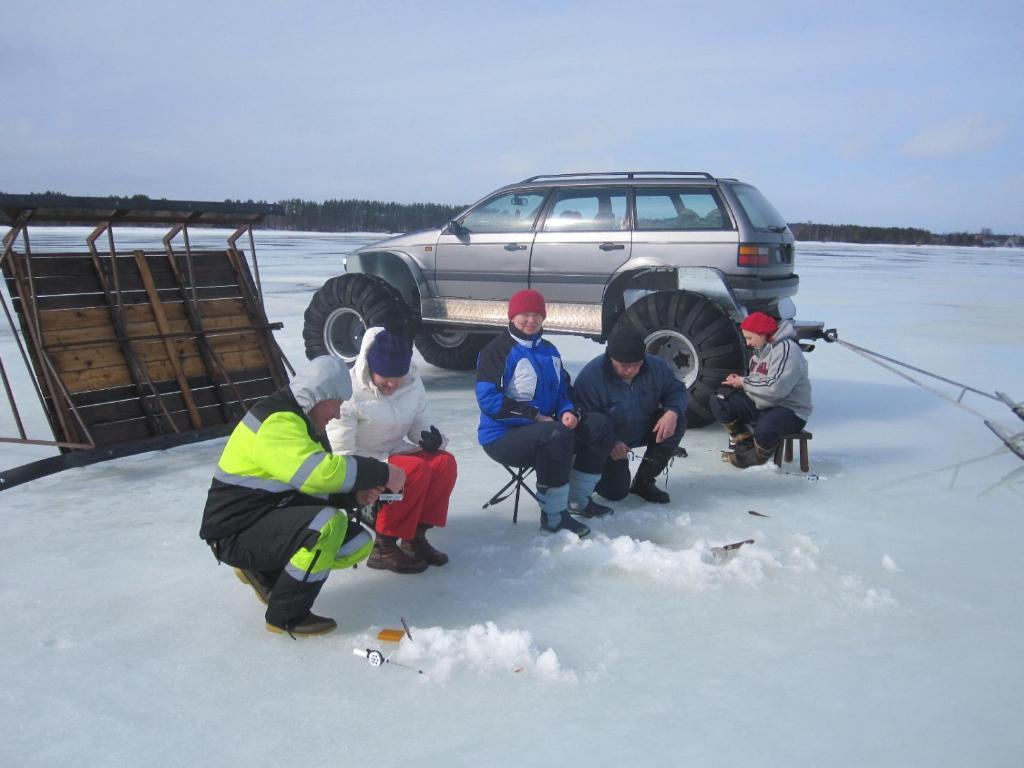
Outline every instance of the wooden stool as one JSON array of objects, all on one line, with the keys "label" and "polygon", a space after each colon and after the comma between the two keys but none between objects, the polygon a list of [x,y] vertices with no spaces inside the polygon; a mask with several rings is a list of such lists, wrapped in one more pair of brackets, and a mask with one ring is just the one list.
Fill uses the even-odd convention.
[{"label": "wooden stool", "polygon": [[777,466],[781,467],[784,459],[787,463],[793,461],[793,440],[799,440],[800,469],[804,472],[809,472],[809,452],[808,443],[813,437],[812,433],[805,431],[784,435],[780,440],[775,451],[774,462]]}]

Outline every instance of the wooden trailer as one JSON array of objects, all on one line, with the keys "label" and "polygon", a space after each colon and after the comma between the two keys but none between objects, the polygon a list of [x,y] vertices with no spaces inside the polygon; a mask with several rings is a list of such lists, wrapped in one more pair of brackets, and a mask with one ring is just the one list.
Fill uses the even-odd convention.
[{"label": "wooden trailer", "polygon": [[[1,357],[0,373],[19,435],[0,438],[0,442],[55,446],[60,455],[0,472],[0,490],[70,466],[226,435],[252,402],[287,384],[287,363],[271,332],[282,325],[269,323],[263,307],[252,227],[268,215],[282,213],[277,205],[0,195],[0,225],[9,225],[0,260],[11,308],[0,291],[4,312],[52,432],[52,439],[28,436]],[[57,253],[32,251],[30,229],[33,225],[92,225],[81,251]],[[115,229],[126,226],[163,226],[162,248],[122,250],[116,246]],[[190,245],[189,229],[201,225],[233,228],[222,250],[199,250]],[[237,243],[247,235],[248,255]]]}]

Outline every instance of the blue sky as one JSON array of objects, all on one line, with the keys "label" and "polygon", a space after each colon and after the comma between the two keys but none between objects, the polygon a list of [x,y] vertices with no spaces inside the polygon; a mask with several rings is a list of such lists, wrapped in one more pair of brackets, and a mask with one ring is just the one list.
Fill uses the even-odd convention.
[{"label": "blue sky", "polygon": [[0,54],[5,109],[0,125],[0,191],[56,190],[81,195],[134,194],[183,199],[366,197],[385,200],[471,203],[497,186],[539,173],[591,170],[701,170],[754,182],[789,220],[925,227],[937,231],[990,229],[1024,232],[1024,2],[791,3],[583,2],[434,3],[362,2],[58,2],[0,0],[6,27]]}]

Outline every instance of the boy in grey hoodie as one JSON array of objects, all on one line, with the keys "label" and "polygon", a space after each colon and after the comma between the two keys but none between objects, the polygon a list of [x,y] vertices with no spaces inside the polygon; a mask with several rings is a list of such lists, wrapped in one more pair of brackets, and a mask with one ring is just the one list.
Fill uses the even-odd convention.
[{"label": "boy in grey hoodie", "polygon": [[731,373],[723,382],[723,388],[711,402],[712,413],[730,434],[735,451],[724,455],[735,467],[744,468],[765,463],[773,454],[783,435],[801,431],[812,411],[811,394],[807,363],[798,344],[792,322],[787,320],[780,324],[766,313],[754,312],[741,323],[741,330],[748,345],[755,351],[746,376]]}]

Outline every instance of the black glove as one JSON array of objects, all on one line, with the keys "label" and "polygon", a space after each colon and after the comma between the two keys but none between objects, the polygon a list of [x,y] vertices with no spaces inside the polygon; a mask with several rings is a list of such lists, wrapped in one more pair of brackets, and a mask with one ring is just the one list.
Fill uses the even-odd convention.
[{"label": "black glove", "polygon": [[418,444],[426,451],[431,452],[436,452],[441,448],[443,441],[442,435],[436,426],[431,425],[430,430],[421,432],[421,439]]}]

